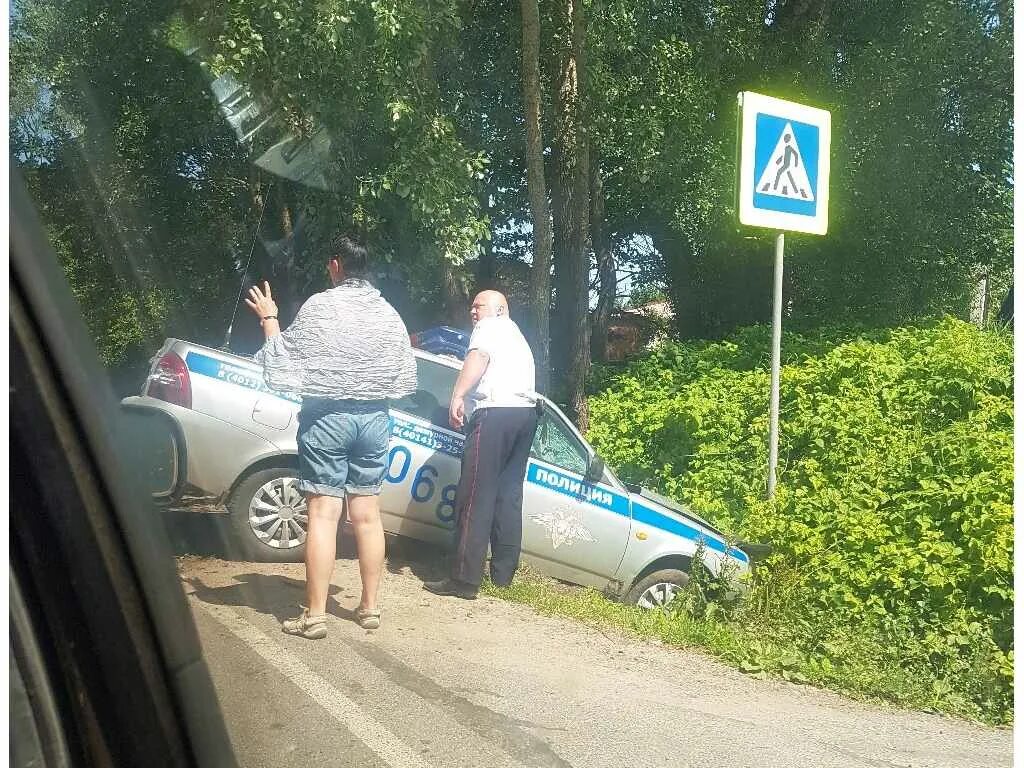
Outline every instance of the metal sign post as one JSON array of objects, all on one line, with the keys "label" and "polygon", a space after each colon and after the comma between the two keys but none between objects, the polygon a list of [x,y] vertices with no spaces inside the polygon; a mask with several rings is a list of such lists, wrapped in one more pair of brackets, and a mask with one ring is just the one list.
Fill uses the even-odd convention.
[{"label": "metal sign post", "polygon": [[780,231],[776,234],[775,249],[773,303],[771,376],[769,452],[769,463],[767,489],[769,499],[774,496],[777,479],[780,385],[781,354],[782,302],[783,272],[784,233]]},{"label": "metal sign post", "polygon": [[739,155],[738,159],[737,210],[741,224],[776,229],[774,273],[768,479],[767,488],[769,498],[773,497],[776,489],[778,460],[784,230],[824,235],[828,225],[828,188],[831,115],[827,111],[750,92],[739,93]]}]

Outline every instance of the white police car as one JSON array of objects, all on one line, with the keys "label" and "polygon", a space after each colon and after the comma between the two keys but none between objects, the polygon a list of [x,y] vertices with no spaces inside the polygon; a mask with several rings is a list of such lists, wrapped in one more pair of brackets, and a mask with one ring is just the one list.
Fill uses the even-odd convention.
[{"label": "white police car", "polygon": [[[167,476],[155,495],[170,499],[191,488],[225,501],[237,539],[249,557],[259,560],[300,561],[303,557],[307,518],[305,501],[295,488],[297,397],[269,390],[253,360],[170,338],[155,357],[141,395],[121,401],[126,408],[146,410],[167,429],[153,429],[153,435],[166,435]],[[687,581],[691,561],[701,541],[706,566],[717,575],[724,567],[740,573],[750,569],[750,556],[740,545],[731,546],[721,532],[678,504],[640,488],[628,488],[618,480],[556,406],[545,400],[525,480],[523,522],[523,559],[541,572],[568,582],[593,587],[629,603],[650,607],[667,603]],[[385,529],[390,533],[446,545],[451,542],[463,436],[448,427],[448,402],[461,362],[416,349],[419,391],[392,404],[393,427],[381,507]]]}]

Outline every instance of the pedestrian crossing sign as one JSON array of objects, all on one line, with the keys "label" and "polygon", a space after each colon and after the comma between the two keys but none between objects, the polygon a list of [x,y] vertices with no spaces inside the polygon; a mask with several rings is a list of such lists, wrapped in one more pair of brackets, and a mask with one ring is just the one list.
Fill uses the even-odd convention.
[{"label": "pedestrian crossing sign", "polygon": [[739,93],[740,119],[738,209],[740,224],[825,235],[828,223],[828,193],[831,114],[827,111],[750,92]]}]

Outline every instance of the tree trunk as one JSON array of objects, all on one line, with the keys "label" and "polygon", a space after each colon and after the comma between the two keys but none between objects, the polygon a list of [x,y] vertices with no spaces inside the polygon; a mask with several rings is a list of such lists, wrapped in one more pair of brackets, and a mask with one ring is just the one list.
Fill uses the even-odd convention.
[{"label": "tree trunk", "polygon": [[701,338],[704,330],[700,321],[699,296],[697,289],[692,247],[686,239],[675,232],[668,226],[651,228],[652,240],[664,261],[669,291],[677,328],[682,338]]},{"label": "tree trunk", "polygon": [[277,185],[276,194],[279,203],[281,244],[280,263],[275,265],[274,274],[282,289],[281,296],[290,302],[291,310],[288,314],[294,318],[306,297],[298,290],[301,279],[295,261],[295,245],[294,238],[295,230],[294,199],[289,193],[284,183]]},{"label": "tree trunk", "polygon": [[[294,218],[295,204],[286,182],[271,182],[263,196],[267,209],[262,218],[263,225],[260,232],[251,270],[252,279],[267,279],[271,284],[275,299],[281,311],[282,323],[290,323],[308,296],[323,285],[322,279],[309,286],[308,279],[296,267],[294,259]],[[245,307],[241,306],[239,311],[245,311]],[[263,258],[259,258],[261,249]]]},{"label": "tree trunk", "polygon": [[605,200],[598,162],[595,155],[592,159],[591,185],[591,240],[597,263],[599,280],[599,294],[591,328],[591,357],[605,363],[607,355],[607,333],[617,294],[617,267],[604,220],[604,212]]},{"label": "tree trunk", "polygon": [[557,188],[555,215],[555,262],[558,286],[556,315],[567,333],[564,391],[570,417],[579,429],[585,432],[589,426],[585,387],[589,368],[589,270],[588,229],[590,209],[589,200],[589,154],[583,103],[585,20],[582,0],[565,0],[560,9],[567,48],[563,53],[560,72],[555,140]]},{"label": "tree trunk", "polygon": [[[294,229],[293,214],[290,201],[287,199],[283,191],[279,188],[278,194],[281,196],[281,206],[280,210],[281,214],[280,226],[283,240],[290,241],[294,233]],[[290,256],[293,250],[293,243],[289,242],[285,247],[286,254]]]},{"label": "tree trunk", "polygon": [[[478,260],[478,267],[476,277],[476,290],[496,289],[497,285],[497,264],[494,250],[492,229],[492,237],[484,240],[483,245],[483,250]],[[480,206],[490,217],[491,209],[489,188],[485,185],[479,199]]]},{"label": "tree trunk", "polygon": [[981,275],[974,286],[973,297],[971,303],[969,321],[980,328],[984,327],[988,316],[989,304],[989,277],[987,273]]},{"label": "tree trunk", "polygon": [[560,167],[558,138],[555,137],[550,155],[550,175],[553,180],[550,193],[553,224],[553,275],[552,306],[550,324],[550,350],[552,385],[552,390],[560,399],[565,391],[565,379],[567,368],[569,327],[570,321],[567,306],[570,302],[565,298],[570,294],[566,273],[566,259],[561,237],[564,227],[562,222],[564,194],[558,174]]},{"label": "tree trunk", "polygon": [[492,239],[486,239],[483,243],[483,250],[479,257],[476,278],[476,291],[495,289],[497,288],[497,262],[494,250]]},{"label": "tree trunk", "polygon": [[446,324],[457,328],[465,326],[467,322],[470,305],[467,287],[455,268],[449,261],[445,260],[443,268],[443,283],[444,319]]},{"label": "tree trunk", "polygon": [[523,30],[522,55],[522,84],[526,129],[526,153],[528,194],[533,225],[533,262],[529,285],[530,323],[535,337],[533,349],[536,367],[536,386],[539,392],[548,392],[550,385],[550,330],[551,270],[553,233],[544,171],[543,138],[541,127],[541,90],[539,66],[540,26],[538,0],[520,0]]}]

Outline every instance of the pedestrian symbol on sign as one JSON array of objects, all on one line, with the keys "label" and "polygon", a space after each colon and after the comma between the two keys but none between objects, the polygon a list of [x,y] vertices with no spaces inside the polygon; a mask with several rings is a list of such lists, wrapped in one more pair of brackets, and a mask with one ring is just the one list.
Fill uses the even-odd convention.
[{"label": "pedestrian symbol on sign", "polygon": [[790,199],[814,201],[813,189],[807,174],[797,141],[791,124],[787,122],[782,132],[757,185],[758,192]]}]

